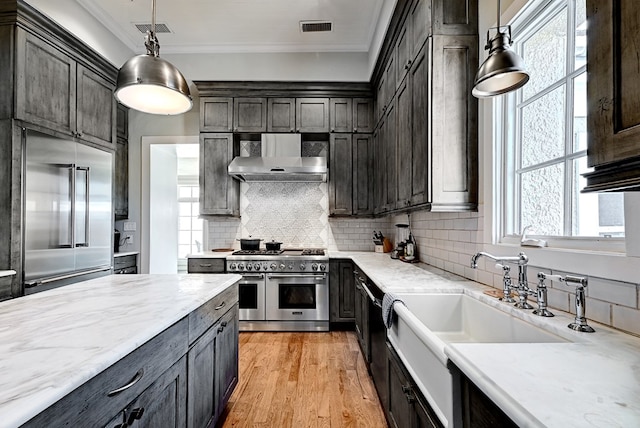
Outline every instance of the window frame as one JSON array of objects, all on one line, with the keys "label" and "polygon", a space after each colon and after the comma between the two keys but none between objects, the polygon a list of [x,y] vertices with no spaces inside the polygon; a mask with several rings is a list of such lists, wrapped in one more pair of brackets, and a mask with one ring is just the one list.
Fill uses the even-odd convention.
[{"label": "window frame", "polygon": [[[198,176],[189,176],[179,175],[178,177],[177,184],[178,188],[183,187],[192,187],[199,188],[199,181]],[[178,265],[178,272],[187,272],[187,257],[180,257],[180,252],[179,248],[181,244],[179,237],[181,230],[178,228],[178,257],[177,261]],[[199,202],[199,191],[195,193],[196,197],[184,198],[180,198],[178,189],[178,200],[177,198],[178,209],[181,202],[192,203]],[[205,241],[205,237],[207,234],[207,222],[203,220],[202,237],[202,247],[200,252],[204,252]],[[178,211],[178,221],[182,217]],[[193,229],[190,230],[193,237]],[[193,218],[193,215],[188,217]],[[190,252],[191,254],[195,252]]]},{"label": "window frame", "polygon": [[[574,81],[586,71],[586,64],[576,69],[574,65],[575,57],[575,39],[572,35],[568,40],[566,48],[566,70],[563,77],[530,97],[526,101],[522,101],[522,89],[496,98],[493,107],[493,117],[495,137],[494,149],[495,173],[494,194],[499,197],[494,198],[493,212],[497,214],[494,225],[496,232],[493,241],[497,244],[519,245],[522,228],[528,225],[515,225],[520,215],[521,200],[518,196],[520,185],[520,172],[542,168],[549,165],[562,164],[564,168],[564,184],[565,194],[563,198],[564,221],[563,228],[564,236],[532,235],[526,237],[544,239],[549,247],[563,249],[600,251],[618,253],[625,253],[625,237],[567,236],[567,231],[571,229],[572,195],[565,192],[572,189],[572,173],[568,172],[576,160],[586,156],[586,149],[573,152],[574,107]],[[513,143],[521,133],[522,121],[521,117],[522,107],[529,105],[562,86],[566,87],[564,99],[571,102],[571,108],[565,108],[564,114],[565,120],[565,150],[563,156],[523,168],[519,168],[521,145]],[[573,0],[534,0],[527,3],[514,18],[511,22],[514,42],[513,49],[521,55],[522,42],[527,40],[565,9],[567,9],[567,28],[575,28],[575,4]],[[514,233],[506,233],[510,229]]]}]

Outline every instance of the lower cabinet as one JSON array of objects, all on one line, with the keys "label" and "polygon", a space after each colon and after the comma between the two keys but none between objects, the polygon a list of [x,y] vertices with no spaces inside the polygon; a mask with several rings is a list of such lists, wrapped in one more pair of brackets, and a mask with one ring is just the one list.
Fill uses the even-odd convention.
[{"label": "lower cabinet", "polygon": [[238,381],[238,305],[236,305],[224,315],[195,342],[188,353],[188,392],[187,419],[189,427],[206,427],[214,424],[221,414],[223,409]]},{"label": "lower cabinet", "polygon": [[371,340],[369,328],[369,298],[363,286],[367,280],[365,275],[356,268],[354,271],[355,293],[354,310],[356,332],[360,347],[367,365],[369,365],[371,361],[371,357],[370,346]]},{"label": "lower cabinet", "polygon": [[355,293],[353,269],[353,262],[346,260],[330,260],[330,278],[329,282],[330,290],[330,322],[353,322],[355,319]]},{"label": "lower cabinet", "polygon": [[[387,418],[389,423],[392,428],[437,428],[442,427],[442,425],[419,390],[391,345],[387,343],[388,381],[388,401]],[[489,426],[502,426],[500,425],[486,425]]]}]

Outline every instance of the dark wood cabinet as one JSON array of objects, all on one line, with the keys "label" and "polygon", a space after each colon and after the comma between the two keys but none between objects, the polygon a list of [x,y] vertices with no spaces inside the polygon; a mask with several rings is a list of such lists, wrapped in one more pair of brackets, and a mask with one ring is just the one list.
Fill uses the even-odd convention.
[{"label": "dark wood cabinet", "polygon": [[353,122],[353,117],[352,98],[330,98],[330,105],[329,113],[330,123],[330,132],[344,133],[348,133],[352,132]]},{"label": "dark wood cabinet", "polygon": [[331,260],[330,263],[330,322],[353,322],[355,319],[355,302],[354,267],[352,262],[348,260]]},{"label": "dark wood cabinet", "polygon": [[267,132],[295,132],[296,128],[295,119],[295,98],[268,98],[267,119]]},{"label": "dark wood cabinet", "polygon": [[619,191],[640,190],[640,84],[640,70],[638,66],[638,51],[637,47],[640,42],[640,18],[637,3],[630,0],[587,0],[587,17],[589,24],[587,35],[588,74],[587,79],[587,118],[588,166],[594,168],[593,172],[586,173],[587,185],[583,191]]},{"label": "dark wood cabinet", "polygon": [[354,296],[354,305],[355,327],[358,340],[365,362],[369,365],[371,361],[371,342],[369,318],[369,298],[362,284],[367,284],[367,277],[361,272],[357,266],[354,266],[353,274],[354,278],[355,295]]},{"label": "dark wood cabinet", "polygon": [[473,210],[477,209],[478,167],[478,112],[477,99],[470,95],[474,80],[478,62],[478,35],[470,36],[433,36],[432,80],[431,145],[431,190],[430,207],[431,211],[456,211]]},{"label": "dark wood cabinet", "polygon": [[386,200],[386,194],[387,190],[386,183],[387,172],[385,162],[385,121],[383,117],[373,135],[374,141],[374,160],[373,162],[375,166],[374,187],[374,214],[379,214],[384,212],[384,203]]},{"label": "dark wood cabinet", "polygon": [[227,170],[229,164],[237,152],[232,133],[200,133],[200,173],[199,177],[200,183],[200,215],[239,216],[239,182],[230,177]]},{"label": "dark wood cabinet", "polygon": [[432,3],[432,34],[437,35],[478,35],[478,0],[434,0]]},{"label": "dark wood cabinet", "polygon": [[233,132],[233,98],[229,97],[200,97],[200,132]]},{"label": "dark wood cabinet", "polygon": [[267,128],[267,98],[259,98],[234,98],[233,105],[233,128],[234,132],[266,132]]},{"label": "dark wood cabinet", "polygon": [[341,133],[330,135],[329,160],[329,215],[352,215],[353,211],[353,157],[352,134]]},{"label": "dark wood cabinet", "polygon": [[[421,392],[390,343],[387,342],[388,384],[388,399],[387,420],[392,428],[442,428],[443,426]],[[501,425],[486,425],[487,427],[492,426],[503,426]],[[479,427],[482,425],[473,425],[473,427]]]},{"label": "dark wood cabinet", "polygon": [[15,114],[16,118],[63,133],[93,143],[113,149],[116,138],[116,103],[113,96],[114,84],[82,64],[59,48],[31,33],[20,28],[16,30],[17,48],[16,63]]},{"label": "dark wood cabinet", "polygon": [[397,66],[396,75],[396,89],[399,88],[406,76],[413,60],[413,22],[410,16],[406,16],[400,29],[395,46],[396,68]]},{"label": "dark wood cabinet", "polygon": [[117,111],[117,136],[114,164],[115,173],[114,180],[114,215],[116,220],[128,219],[128,171],[129,167],[128,160],[128,108],[118,104]]},{"label": "dark wood cabinet", "polygon": [[410,69],[409,77],[411,96],[410,120],[411,126],[411,149],[409,153],[411,158],[410,206],[419,206],[425,204],[431,200],[430,189],[430,172],[432,168],[430,155],[431,139],[431,104],[430,100],[431,86],[431,52],[432,38],[429,37],[416,56]]},{"label": "dark wood cabinet", "polygon": [[418,56],[418,53],[427,39],[432,33],[431,17],[432,1],[428,0],[414,0],[410,6],[407,19],[411,22],[411,57],[414,58]]},{"label": "dark wood cabinet", "polygon": [[373,153],[374,149],[373,142],[373,138],[371,134],[353,134],[353,156],[352,165],[353,177],[352,181],[353,189],[353,214],[356,216],[364,216],[373,214],[374,210],[374,205],[373,190],[374,186],[373,171]]},{"label": "dark wood cabinet", "polygon": [[373,100],[370,98],[354,98],[352,102],[353,108],[353,133],[372,133],[374,129],[375,125],[373,118]]},{"label": "dark wood cabinet", "polygon": [[193,344],[188,353],[188,390],[187,419],[189,428],[201,428],[212,426],[220,415],[238,379],[238,319],[237,315],[238,309],[237,304],[212,326]]},{"label": "dark wood cabinet", "polygon": [[411,78],[405,78],[398,89],[396,96],[397,122],[397,149],[398,153],[397,168],[397,200],[396,204],[397,208],[402,208],[410,206],[412,193],[412,160],[413,144],[419,144],[419,141],[413,142],[412,105]]},{"label": "dark wood cabinet", "polygon": [[385,179],[383,185],[387,188],[383,194],[385,197],[383,200],[383,212],[388,212],[396,209],[397,197],[397,187],[398,181],[397,174],[398,170],[397,161],[397,125],[396,106],[393,99],[388,106],[385,116],[384,127],[384,140],[383,149],[384,161],[383,166],[385,169]]},{"label": "dark wood cabinet", "polygon": [[296,128],[297,132],[319,133],[324,133],[329,132],[330,127],[329,116],[329,98],[296,98]]}]

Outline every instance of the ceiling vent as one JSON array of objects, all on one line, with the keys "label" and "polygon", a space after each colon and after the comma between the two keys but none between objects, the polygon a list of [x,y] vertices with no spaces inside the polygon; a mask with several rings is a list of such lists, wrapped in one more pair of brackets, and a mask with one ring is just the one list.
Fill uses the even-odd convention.
[{"label": "ceiling vent", "polygon": [[[156,27],[155,29],[156,34],[167,33],[172,33],[172,32],[166,24],[162,23],[156,23]],[[145,34],[148,32],[146,31],[151,31],[152,25],[151,23],[143,23],[139,24],[134,24],[135,26],[141,33]]]},{"label": "ceiling vent", "polygon": [[301,33],[312,32],[332,32],[332,22],[328,21],[301,21],[300,23]]}]

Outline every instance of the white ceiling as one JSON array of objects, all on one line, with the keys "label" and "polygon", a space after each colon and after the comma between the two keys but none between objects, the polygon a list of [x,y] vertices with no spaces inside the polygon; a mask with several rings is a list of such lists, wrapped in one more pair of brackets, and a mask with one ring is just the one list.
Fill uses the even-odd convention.
[{"label": "white ceiling", "polygon": [[[383,4],[390,0],[156,0],[156,22],[166,24],[172,33],[157,33],[162,53],[250,53],[299,52],[369,52],[373,45],[376,29],[380,25],[386,28],[390,16],[382,16]],[[75,0],[134,52],[144,53],[143,35],[134,24],[151,23],[152,0]],[[326,33],[301,33],[299,22],[329,19],[333,24],[333,31]]]}]

